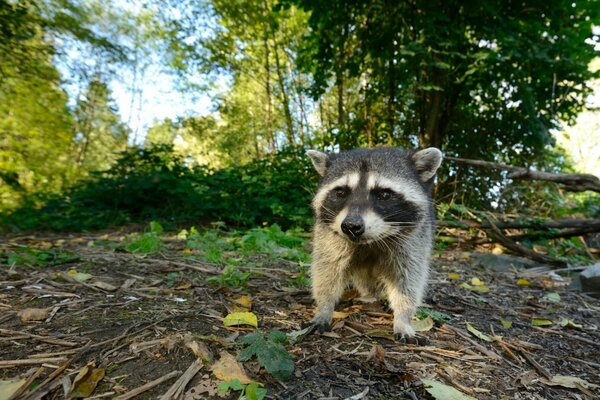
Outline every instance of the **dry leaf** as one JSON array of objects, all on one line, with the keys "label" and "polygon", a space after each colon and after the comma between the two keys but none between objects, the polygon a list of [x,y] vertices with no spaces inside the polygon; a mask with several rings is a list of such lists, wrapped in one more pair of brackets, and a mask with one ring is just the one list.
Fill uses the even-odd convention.
[{"label": "dry leaf", "polygon": [[478,338],[485,341],[489,342],[493,342],[493,339],[488,336],[475,328],[470,324],[467,321],[466,326],[467,330],[472,334]]},{"label": "dry leaf", "polygon": [[22,387],[27,381],[24,379],[16,379],[14,380],[0,380],[0,399],[8,399]]},{"label": "dry leaf", "polygon": [[196,356],[197,358],[202,360],[205,364],[214,362],[214,357],[210,349],[204,343],[194,340],[190,334],[184,335],[184,340],[185,346],[189,348]]},{"label": "dry leaf", "polygon": [[216,378],[223,381],[230,381],[237,378],[242,384],[249,384],[253,380],[249,378],[244,370],[243,366],[238,362],[234,356],[223,350],[220,354],[220,359],[212,365],[211,370]]},{"label": "dry leaf", "polygon": [[461,392],[453,387],[446,385],[434,380],[428,379],[421,379],[421,380],[425,386],[425,390],[434,398],[437,400],[477,400],[472,397]]},{"label": "dry leaf", "polygon": [[235,303],[233,307],[234,311],[241,312],[250,311],[252,307],[252,301],[250,297],[246,295],[244,295],[234,300],[234,304]]},{"label": "dry leaf", "polygon": [[581,387],[588,389],[594,389],[600,387],[600,386],[588,382],[580,378],[572,376],[556,375],[552,377],[550,381],[544,378],[540,378],[540,381],[547,385],[554,386],[562,386],[562,387],[579,389]]},{"label": "dry leaf", "polygon": [[114,291],[116,291],[118,288],[112,285],[102,281],[96,281],[92,283],[92,285],[103,290],[111,292]]},{"label": "dry leaf", "polygon": [[384,363],[385,357],[385,350],[381,345],[377,344],[373,345],[371,349],[367,358],[368,361],[374,360],[380,363]]},{"label": "dry leaf", "polygon": [[346,319],[350,314],[351,313],[347,313],[338,311],[334,311],[332,316],[334,320],[335,319]]},{"label": "dry leaf", "polygon": [[51,308],[42,308],[44,309],[36,308],[29,308],[21,310],[17,314],[19,318],[20,318],[22,322],[43,321],[48,317],[51,310]]},{"label": "dry leaf", "polygon": [[415,320],[411,321],[411,324],[415,331],[420,332],[426,332],[432,329],[434,325],[434,323],[433,319],[429,316],[425,318],[420,320]]},{"label": "dry leaf", "polygon": [[99,382],[105,376],[105,372],[104,368],[95,368],[95,362],[93,361],[82,368],[74,379],[70,396],[72,398],[84,398],[90,396]]}]

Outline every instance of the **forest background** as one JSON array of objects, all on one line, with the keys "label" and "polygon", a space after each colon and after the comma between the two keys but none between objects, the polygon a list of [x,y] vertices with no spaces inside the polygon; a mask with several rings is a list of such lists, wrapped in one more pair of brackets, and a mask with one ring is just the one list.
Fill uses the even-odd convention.
[{"label": "forest background", "polygon": [[[462,1],[172,0],[108,1],[86,0],[0,0],[0,222],[6,233],[27,230],[89,230],[154,220],[173,227],[221,221],[233,227],[277,224],[286,228],[311,226],[310,199],[318,181],[303,152],[310,148],[338,151],[360,146],[440,147],[447,156],[484,160],[551,172],[585,172],[600,175],[600,4],[596,1]],[[600,215],[597,194],[567,192],[557,185],[508,179],[508,171],[474,168],[448,161],[441,169],[436,190],[439,217],[451,221],[486,212],[519,220],[573,217],[596,218]],[[569,241],[565,252],[587,255],[577,240]]]}]

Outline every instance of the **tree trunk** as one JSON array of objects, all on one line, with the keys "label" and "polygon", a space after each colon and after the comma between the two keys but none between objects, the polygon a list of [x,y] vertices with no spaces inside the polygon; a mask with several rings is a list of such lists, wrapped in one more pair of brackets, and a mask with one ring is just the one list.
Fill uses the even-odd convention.
[{"label": "tree trunk", "polygon": [[279,88],[281,92],[285,118],[286,122],[286,135],[289,145],[295,147],[296,143],[294,135],[294,127],[293,120],[290,108],[290,102],[285,85],[284,78],[280,61],[279,54],[279,49],[273,33],[272,32],[273,37],[274,49],[275,60],[276,64],[276,70],[278,78]]}]

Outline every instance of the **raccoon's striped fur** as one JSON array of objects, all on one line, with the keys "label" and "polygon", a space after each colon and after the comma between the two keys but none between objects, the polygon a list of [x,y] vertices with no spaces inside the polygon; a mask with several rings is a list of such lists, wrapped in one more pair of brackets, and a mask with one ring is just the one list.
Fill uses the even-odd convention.
[{"label": "raccoon's striped fur", "polygon": [[393,332],[399,340],[413,343],[417,342],[410,321],[425,292],[432,248],[434,213],[431,194],[435,174],[442,161],[442,154],[436,147],[417,151],[409,151],[396,148],[377,148],[373,149],[359,149],[331,155],[312,150],[307,153],[315,168],[322,178],[312,203],[316,220],[313,237],[313,259],[311,268],[313,296],[317,305],[317,311],[311,322],[323,330],[330,326],[335,305],[346,287],[352,285],[365,297],[384,293],[394,314]]}]

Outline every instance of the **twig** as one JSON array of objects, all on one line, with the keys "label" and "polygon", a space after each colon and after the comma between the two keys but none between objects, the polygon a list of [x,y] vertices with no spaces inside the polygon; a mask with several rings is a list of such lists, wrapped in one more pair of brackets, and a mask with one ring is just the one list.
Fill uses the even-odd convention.
[{"label": "twig", "polygon": [[533,358],[529,353],[522,349],[520,353],[540,374],[549,380],[553,379],[552,378],[552,375],[534,359]]},{"label": "twig", "polygon": [[0,334],[7,335],[22,335],[25,337],[38,340],[45,343],[58,345],[62,346],[71,347],[79,346],[80,344],[73,342],[66,341],[47,337],[24,332],[17,331],[5,329],[0,329]]},{"label": "twig", "polygon": [[56,379],[67,368],[77,359],[88,351],[91,347],[91,340],[86,345],[81,348],[77,353],[57,369],[50,374],[41,384],[28,393],[25,399],[29,400],[40,399],[48,393],[54,388],[56,383],[60,384],[60,381]]},{"label": "twig", "polygon": [[473,340],[468,336],[466,332],[459,328],[452,326],[446,323],[445,326],[457,333],[460,336],[467,341],[482,353],[495,360],[501,361],[504,359],[500,355],[482,346]]},{"label": "twig", "polygon": [[345,400],[359,400],[365,398],[365,397],[368,393],[370,389],[368,386],[362,391],[362,392],[352,396],[346,398]]},{"label": "twig", "polygon": [[532,328],[542,332],[550,333],[558,335],[567,337],[598,347],[600,347],[600,342],[589,339],[571,334],[550,329],[546,329],[538,327],[533,326]]},{"label": "twig", "polygon": [[60,362],[65,361],[65,357],[53,357],[49,358],[26,359],[12,360],[0,360],[0,369],[5,368],[10,368],[20,366],[35,365],[47,363],[56,363]]},{"label": "twig", "polygon": [[160,397],[160,400],[168,400],[175,399],[179,398],[185,389],[187,385],[202,368],[203,364],[202,360],[196,359],[188,368],[184,373],[169,389],[164,395]]},{"label": "twig", "polygon": [[182,371],[173,371],[159,378],[145,384],[129,392],[122,395],[116,397],[115,400],[126,400],[134,398],[144,392],[149,390],[162,383],[180,375]]}]

